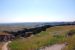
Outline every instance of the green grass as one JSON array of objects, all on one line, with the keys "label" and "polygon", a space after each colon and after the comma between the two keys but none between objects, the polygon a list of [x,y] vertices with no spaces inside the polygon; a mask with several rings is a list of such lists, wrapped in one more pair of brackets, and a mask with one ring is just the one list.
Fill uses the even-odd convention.
[{"label": "green grass", "polygon": [[74,36],[67,38],[66,41],[68,44],[64,49],[65,50],[75,50],[75,34]]},{"label": "green grass", "polygon": [[66,42],[69,44],[63,49],[66,50],[75,50],[75,30],[71,30],[68,32],[73,33],[73,35],[66,38]]},{"label": "green grass", "polygon": [[17,39],[11,42],[13,43],[9,44],[10,49],[13,50],[37,50],[42,47],[49,46],[47,45],[52,45],[56,43],[64,43],[65,41],[69,41],[65,39],[67,39],[65,36],[68,31],[72,29],[75,29],[75,26],[55,26],[57,27],[52,27],[48,29],[47,30],[42,32],[38,34],[33,36],[26,39],[25,38],[23,39]]}]

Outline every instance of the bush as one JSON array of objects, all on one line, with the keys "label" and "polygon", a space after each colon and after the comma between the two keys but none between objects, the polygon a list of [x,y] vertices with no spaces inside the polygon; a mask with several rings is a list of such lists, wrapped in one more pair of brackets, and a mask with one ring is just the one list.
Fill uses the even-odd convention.
[{"label": "bush", "polygon": [[73,36],[75,34],[75,30],[70,30],[67,35],[68,36]]}]

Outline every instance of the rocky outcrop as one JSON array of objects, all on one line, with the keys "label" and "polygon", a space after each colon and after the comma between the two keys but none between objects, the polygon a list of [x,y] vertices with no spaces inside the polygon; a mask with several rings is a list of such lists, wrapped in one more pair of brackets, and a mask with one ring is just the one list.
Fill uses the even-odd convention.
[{"label": "rocky outcrop", "polygon": [[4,32],[0,32],[1,33],[3,34],[0,34],[0,41],[7,41],[15,39],[13,38],[15,37],[11,34],[6,33]]},{"label": "rocky outcrop", "polygon": [[[10,37],[10,40],[13,35],[15,37],[19,37],[17,36],[21,37],[25,37],[25,38],[30,36],[33,35],[40,33],[42,31],[46,31],[47,27],[48,28],[53,26],[47,25],[44,26],[31,28],[26,29],[28,28],[23,28],[22,30],[14,31],[3,31],[3,32],[11,34]],[[9,37],[10,36],[3,36],[5,37]],[[7,39],[8,39],[9,38],[7,38]],[[11,36],[11,35],[12,35],[12,36]]]}]

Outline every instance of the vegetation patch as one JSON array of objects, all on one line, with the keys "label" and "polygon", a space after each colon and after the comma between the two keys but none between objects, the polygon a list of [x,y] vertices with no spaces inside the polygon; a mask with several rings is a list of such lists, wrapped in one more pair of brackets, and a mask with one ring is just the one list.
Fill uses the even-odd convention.
[{"label": "vegetation patch", "polygon": [[75,30],[71,30],[67,33],[72,33],[70,35],[72,36],[67,37],[66,41],[68,45],[66,46],[64,50],[75,50]]},{"label": "vegetation patch", "polygon": [[[67,33],[69,30],[75,29],[75,26],[55,26],[55,27],[48,28],[46,31],[43,31],[40,33],[38,34],[28,38],[23,38],[23,39],[17,39],[13,41],[13,40],[11,44],[9,44],[9,46],[11,50],[38,50],[39,48],[47,46],[52,45],[56,43],[63,43],[68,41],[70,40],[69,37],[66,37]],[[74,38],[75,36],[71,38],[74,40]],[[69,48],[69,46],[66,47]],[[69,41],[68,43],[70,43]],[[75,41],[74,41],[75,42]],[[72,42],[73,43],[73,42]],[[74,44],[73,44],[74,45]]]}]

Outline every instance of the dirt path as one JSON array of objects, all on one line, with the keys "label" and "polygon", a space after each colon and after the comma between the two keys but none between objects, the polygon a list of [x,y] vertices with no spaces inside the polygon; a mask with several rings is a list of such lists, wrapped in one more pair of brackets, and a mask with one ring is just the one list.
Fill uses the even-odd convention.
[{"label": "dirt path", "polygon": [[39,50],[62,50],[65,46],[65,44],[57,44],[47,47],[44,48]]},{"label": "dirt path", "polygon": [[8,50],[8,46],[7,48],[8,44],[12,41],[9,41],[7,42],[3,45],[2,50]]}]

